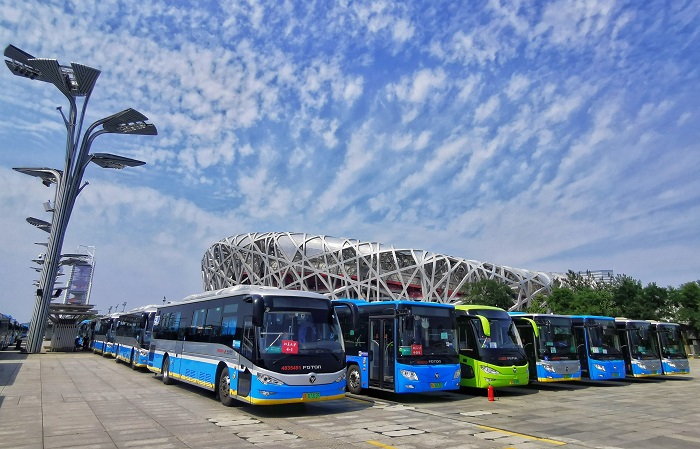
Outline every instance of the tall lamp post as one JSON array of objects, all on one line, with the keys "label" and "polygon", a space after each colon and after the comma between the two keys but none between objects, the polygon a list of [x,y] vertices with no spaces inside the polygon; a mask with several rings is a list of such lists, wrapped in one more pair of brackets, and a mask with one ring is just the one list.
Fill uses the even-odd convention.
[{"label": "tall lamp post", "polygon": [[[128,109],[95,122],[80,136],[89,98],[101,71],[78,63],[71,63],[69,67],[60,65],[56,59],[37,58],[9,44],[4,53],[6,66],[16,75],[53,84],[69,100],[70,108],[67,118],[59,106],[67,130],[65,166],[63,171],[44,169],[42,174],[50,173],[50,177],[57,185],[46,255],[29,329],[26,349],[28,353],[40,353],[47,321],[50,302],[56,295],[53,289],[59,266],[61,250],[66,230],[77,196],[85,185],[80,186],[85,169],[91,161],[105,168],[119,168],[139,166],[145,162],[105,153],[90,154],[89,150],[95,138],[105,133],[148,135],[157,135],[157,128],[152,124],[146,123],[147,117],[135,110]],[[82,98],[81,110],[78,114],[77,98]],[[50,181],[42,177],[44,184],[50,185]],[[42,176],[34,173],[26,173],[35,176]]]}]

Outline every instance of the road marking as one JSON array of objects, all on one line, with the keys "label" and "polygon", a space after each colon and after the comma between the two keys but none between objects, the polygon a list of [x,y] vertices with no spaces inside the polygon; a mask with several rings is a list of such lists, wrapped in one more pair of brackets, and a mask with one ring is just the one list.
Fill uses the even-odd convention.
[{"label": "road marking", "polygon": [[557,445],[565,445],[568,443],[560,441],[546,438],[541,438],[515,432],[505,430],[488,426],[478,425],[477,427],[487,430],[501,432],[509,435],[522,437],[525,438]]},{"label": "road marking", "polygon": [[397,449],[395,447],[381,443],[377,441],[372,440],[368,440],[367,443],[376,446],[386,449]]}]

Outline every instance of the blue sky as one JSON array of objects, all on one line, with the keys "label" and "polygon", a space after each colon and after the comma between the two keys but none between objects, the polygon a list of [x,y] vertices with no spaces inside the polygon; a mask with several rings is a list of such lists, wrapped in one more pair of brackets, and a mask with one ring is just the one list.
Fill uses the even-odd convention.
[{"label": "blue sky", "polygon": [[[80,63],[103,70],[88,105],[87,124],[131,106],[142,112],[158,127],[159,137],[105,136],[96,139],[91,151],[116,153],[148,162],[144,167],[114,171],[91,166],[83,177],[90,183],[79,196],[66,237],[64,254],[81,245],[96,246],[96,268],[91,301],[102,311],[127,301],[126,309],[202,291],[200,261],[207,247],[225,237],[245,232],[292,231],[381,242],[537,271],[607,270],[666,287],[700,279],[700,153],[698,117],[700,100],[700,1],[573,1],[395,2],[391,1],[147,2],[0,1],[0,43],[14,45],[35,56]],[[28,321],[34,303],[31,265],[47,235],[24,222],[28,216],[51,220],[40,204],[54,195],[34,178],[11,171],[12,167],[63,167],[66,132],[56,106],[68,107],[65,98],[50,84],[18,78],[5,69],[0,76],[0,205],[1,311]]]}]

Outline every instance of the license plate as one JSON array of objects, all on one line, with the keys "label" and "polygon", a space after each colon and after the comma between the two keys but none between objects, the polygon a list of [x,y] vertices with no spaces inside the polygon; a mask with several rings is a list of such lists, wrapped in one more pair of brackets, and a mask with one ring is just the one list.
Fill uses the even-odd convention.
[{"label": "license plate", "polygon": [[653,370],[652,373],[653,374],[655,375],[659,373],[658,372],[657,370]]},{"label": "license plate", "polygon": [[312,393],[303,393],[303,399],[307,400],[308,399],[319,399],[321,398],[321,394],[318,392],[314,392]]},{"label": "license plate", "polygon": [[439,382],[440,383],[432,383],[430,384],[430,388],[443,388],[443,383]]},{"label": "license plate", "polygon": [[619,377],[620,375],[620,373],[612,373],[612,377]]},{"label": "license plate", "polygon": [[564,374],[563,377],[564,379],[568,379],[572,377],[571,376],[570,374]]},{"label": "license plate", "polygon": [[511,385],[515,385],[519,384],[519,380],[517,379],[513,379],[515,380],[511,380],[510,383]]}]

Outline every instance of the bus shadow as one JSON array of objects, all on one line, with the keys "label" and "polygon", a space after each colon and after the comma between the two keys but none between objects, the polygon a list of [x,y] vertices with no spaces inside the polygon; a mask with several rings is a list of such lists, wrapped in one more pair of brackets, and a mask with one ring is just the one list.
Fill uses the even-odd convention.
[{"label": "bus shadow", "polygon": [[421,404],[442,403],[458,401],[465,398],[459,395],[459,391],[446,391],[419,393],[411,393],[399,394],[391,392],[379,390],[369,390],[363,392],[362,396],[356,396],[360,398],[364,397],[370,400],[390,402],[400,404],[404,403],[417,404]]},{"label": "bus shadow", "polygon": [[624,378],[621,379],[602,380],[588,379],[583,379],[579,381],[581,384],[591,388],[600,388],[619,387],[623,387],[631,384]]},{"label": "bus shadow", "polygon": [[274,418],[285,418],[302,416],[307,417],[314,417],[354,413],[365,410],[374,406],[373,402],[346,397],[344,399],[293,404],[279,404],[272,406],[246,404],[241,402],[240,405],[235,405],[247,413],[261,419]]},{"label": "bus shadow", "polygon": [[0,351],[0,388],[14,384],[16,378],[23,364],[22,362],[27,359],[27,354],[16,351]]},{"label": "bus shadow", "polygon": [[669,376],[665,376],[662,378],[664,381],[679,382],[688,382],[694,380],[694,376],[682,375],[671,375]]},{"label": "bus shadow", "polygon": [[[531,388],[531,384],[523,386],[514,386],[494,389],[494,396],[512,397],[525,396],[533,394],[537,394],[539,390]],[[459,391],[461,395],[469,395],[477,397],[488,397],[488,390],[484,388],[466,387],[462,387]]]}]

